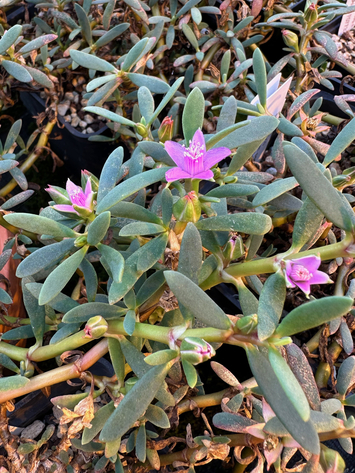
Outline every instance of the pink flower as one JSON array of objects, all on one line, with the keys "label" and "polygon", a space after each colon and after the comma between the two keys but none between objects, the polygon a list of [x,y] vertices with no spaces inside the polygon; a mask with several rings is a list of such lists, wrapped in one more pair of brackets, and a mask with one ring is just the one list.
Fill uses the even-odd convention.
[{"label": "pink flower", "polygon": [[294,260],[285,260],[285,267],[284,271],[287,287],[293,288],[297,286],[309,297],[310,292],[310,284],[320,284],[331,283],[333,282],[326,273],[317,270],[321,263],[321,258],[314,255]]},{"label": "pink flower", "polygon": [[167,183],[181,179],[203,179],[208,180],[213,177],[213,172],[209,169],[212,167],[224,158],[230,155],[231,151],[225,147],[215,148],[206,152],[206,148],[204,136],[199,128],[195,133],[188,148],[173,141],[165,141],[165,148],[167,152],[176,164],[178,166],[171,169],[166,172],[166,177]]},{"label": "pink flower", "polygon": [[93,199],[94,193],[92,190],[91,179],[89,178],[86,183],[85,192],[83,192],[82,188],[76,185],[69,179],[67,180],[66,189],[67,192],[72,205],[61,204],[59,205],[54,205],[53,208],[59,211],[64,212],[68,212],[75,213],[79,215],[82,209],[85,213],[92,212],[93,208]]}]

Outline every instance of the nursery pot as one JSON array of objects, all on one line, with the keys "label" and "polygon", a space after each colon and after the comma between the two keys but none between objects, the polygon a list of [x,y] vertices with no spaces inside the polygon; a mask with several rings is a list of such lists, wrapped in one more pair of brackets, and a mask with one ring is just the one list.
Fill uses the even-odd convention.
[{"label": "nursery pot", "polygon": [[11,26],[16,25],[19,21],[23,21],[25,18],[26,9],[28,11],[30,19],[33,18],[35,11],[35,5],[33,4],[27,4],[27,6],[21,5],[16,5],[9,9],[6,15],[7,21],[7,23]]},{"label": "nursery pot", "polygon": [[[64,120],[63,116],[58,116],[58,123],[54,128],[49,141],[51,149],[62,159],[70,172],[77,176],[80,175],[81,170],[87,170],[99,176],[103,166],[110,153],[119,146],[123,146],[126,155],[128,150],[122,142],[103,142],[89,141],[89,137],[98,136],[110,136],[110,131],[106,125],[95,133],[85,134],[78,131]],[[34,116],[44,112],[46,107],[44,102],[37,93],[21,92],[20,97],[23,103],[33,117]]]}]

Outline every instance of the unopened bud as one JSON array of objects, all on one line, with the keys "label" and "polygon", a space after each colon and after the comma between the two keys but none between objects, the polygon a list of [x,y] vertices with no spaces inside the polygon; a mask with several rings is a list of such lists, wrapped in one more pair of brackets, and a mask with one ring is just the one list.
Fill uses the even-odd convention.
[{"label": "unopened bud", "polygon": [[87,237],[84,235],[77,237],[74,243],[74,246],[78,248],[80,248],[86,245],[87,243]]},{"label": "unopened bud", "polygon": [[106,332],[107,331],[108,325],[107,321],[101,316],[96,316],[89,319],[84,329],[85,334],[84,338],[88,338],[95,339],[102,337]]},{"label": "unopened bud", "polygon": [[173,128],[174,122],[171,117],[165,117],[162,122],[160,127],[158,130],[158,135],[160,142],[164,143],[167,141],[172,139],[173,133]]},{"label": "unopened bud", "polygon": [[237,330],[241,333],[246,335],[254,331],[257,325],[258,321],[257,314],[252,314],[254,315],[244,316],[238,319],[235,326]]},{"label": "unopened bud", "polygon": [[138,381],[138,378],[136,377],[131,377],[125,382],[125,386],[126,394],[131,390]]},{"label": "unopened bud", "polygon": [[320,464],[323,469],[323,471],[327,472],[338,473],[343,473],[346,466],[344,461],[340,454],[336,451],[329,448],[322,444],[321,445]]},{"label": "unopened bud", "polygon": [[351,184],[351,178],[350,176],[338,175],[332,179],[333,186],[336,188],[343,188],[343,187]]},{"label": "unopened bud", "polygon": [[289,30],[283,29],[282,32],[282,37],[285,44],[292,49],[297,52],[299,51],[298,38],[297,34]]},{"label": "unopened bud", "polygon": [[71,202],[69,198],[68,194],[66,190],[60,187],[48,185],[48,188],[45,189],[50,195],[53,200],[56,204],[60,204],[71,205]]},{"label": "unopened bud", "polygon": [[98,191],[99,183],[99,179],[93,174],[90,171],[86,170],[82,170],[81,173],[81,179],[82,189],[84,189],[86,188],[86,184],[89,178],[91,181],[91,183],[92,191],[96,193]]},{"label": "unopened bud", "polygon": [[233,235],[230,239],[225,246],[223,250],[223,256],[230,261],[236,260],[237,259],[241,257],[244,253],[243,241],[241,236]]},{"label": "unopened bud", "polygon": [[180,350],[181,358],[189,362],[194,365],[204,362],[211,358],[215,355],[215,351],[211,345],[202,339],[194,337],[188,337],[183,340],[181,344]]},{"label": "unopened bud", "polygon": [[173,207],[173,213],[177,221],[182,222],[197,222],[201,215],[201,205],[198,198],[197,194],[193,191],[191,191],[176,202]]},{"label": "unopened bud", "polygon": [[310,25],[314,24],[318,19],[318,17],[317,6],[313,3],[312,2],[307,10],[306,9],[305,16],[305,21]]},{"label": "unopened bud", "polygon": [[136,123],[136,130],[137,132],[142,138],[146,138],[148,136],[148,132],[145,125],[141,123]]}]

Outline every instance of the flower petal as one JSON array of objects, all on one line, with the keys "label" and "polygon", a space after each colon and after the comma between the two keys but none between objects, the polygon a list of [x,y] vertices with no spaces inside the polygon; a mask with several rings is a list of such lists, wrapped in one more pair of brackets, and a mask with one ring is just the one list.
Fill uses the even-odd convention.
[{"label": "flower petal", "polygon": [[62,204],[58,204],[60,205],[54,205],[53,208],[58,211],[63,212],[68,212],[78,214],[78,213],[74,208],[73,206]]},{"label": "flower petal", "polygon": [[227,157],[231,154],[231,150],[229,148],[223,147],[218,147],[220,148],[215,148],[208,151],[205,156],[204,159],[204,168],[205,170],[209,169],[223,159]]},{"label": "flower petal", "polygon": [[264,449],[263,452],[267,462],[267,470],[269,471],[272,464],[276,462],[281,453],[283,448],[283,445],[280,440],[279,443],[273,450]]},{"label": "flower petal", "polygon": [[334,282],[330,279],[329,275],[324,272],[320,271],[316,271],[313,273],[313,276],[310,281],[311,284],[321,284],[332,283]]},{"label": "flower petal", "polygon": [[201,172],[200,172],[194,175],[193,176],[194,180],[195,179],[209,180],[212,179],[214,175],[212,171],[210,170],[206,170]]},{"label": "flower petal", "polygon": [[205,151],[206,149],[205,143],[205,139],[201,129],[198,129],[195,133],[192,140],[191,145],[194,146],[195,146]]},{"label": "flower petal", "polygon": [[166,172],[165,177],[168,183],[169,182],[175,181],[181,179],[185,179],[192,178],[193,176],[180,168],[181,167],[177,167],[170,169]]},{"label": "flower petal", "polygon": [[317,270],[319,267],[321,263],[321,258],[315,255],[311,255],[306,257],[293,260],[287,260],[291,262],[290,263],[304,266],[308,271],[312,273],[312,272]]},{"label": "flower petal", "polygon": [[88,197],[92,192],[92,188],[91,181],[90,177],[89,177],[86,184],[85,189],[85,196]]},{"label": "flower petal", "polygon": [[307,295],[305,296],[309,296],[310,292],[310,281],[301,281],[303,282],[298,281],[294,283]]},{"label": "flower petal", "polygon": [[186,170],[185,162],[186,158],[183,153],[187,150],[181,145],[173,141],[166,141],[165,144],[165,149],[176,165],[180,167],[181,169]]},{"label": "flower petal", "polygon": [[284,272],[284,276],[286,281],[286,286],[289,288],[295,288],[296,286],[293,282],[289,275],[292,269],[292,261],[290,260],[286,260],[285,263],[286,267]]},{"label": "flower petal", "polygon": [[68,193],[70,199],[73,204],[81,206],[85,206],[85,201],[86,197],[81,187],[77,186],[69,179],[68,180],[66,185],[66,189]]}]

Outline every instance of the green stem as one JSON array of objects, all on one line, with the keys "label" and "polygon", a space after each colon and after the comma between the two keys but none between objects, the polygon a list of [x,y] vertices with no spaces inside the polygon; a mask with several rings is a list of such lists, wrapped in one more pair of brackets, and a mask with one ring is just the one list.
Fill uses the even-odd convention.
[{"label": "green stem", "polygon": [[52,370],[46,373],[41,374],[30,379],[28,383],[25,386],[5,392],[0,392],[0,404],[40,389],[71,379],[80,377],[82,372],[87,370],[108,352],[108,344],[107,340],[101,340],[99,343],[86,353],[82,359],[78,361]]},{"label": "green stem", "polygon": [[216,43],[216,44],[212,46],[206,54],[200,66],[198,71],[195,76],[194,80],[197,81],[202,80],[205,69],[207,68],[214,57],[217,51],[222,47],[222,43]]},{"label": "green stem", "polygon": [[338,126],[339,125],[344,121],[344,119],[334,116],[330,114],[326,114],[322,116],[322,121],[323,121],[332,125]]},{"label": "green stem", "polygon": [[[222,399],[231,391],[231,387],[218,392],[199,396],[194,397],[180,402],[177,406],[177,414],[180,415],[193,409],[196,407],[203,408],[220,405]],[[258,385],[256,384],[255,378],[251,378],[241,383],[244,388],[252,388]]]},{"label": "green stem", "polygon": [[[89,337],[85,338],[85,331],[83,330],[59,342],[49,345],[40,347],[33,351],[29,357],[30,361],[38,362],[47,360],[55,357],[60,355],[66,351],[74,350],[88,343],[92,342],[93,339]],[[1,353],[1,346],[0,351]]]},{"label": "green stem", "polygon": [[4,342],[0,342],[0,353],[6,355],[15,361],[25,361],[28,349],[15,346],[9,344]]},{"label": "green stem", "polygon": [[[275,272],[275,256],[267,258],[254,260],[242,263],[231,264],[228,268],[224,269],[224,273],[235,278],[239,278],[259,274],[267,274]],[[348,235],[344,240],[338,243],[305,251],[295,254],[289,254],[283,259],[297,259],[312,255],[319,255],[323,261],[330,260],[340,257],[350,257],[351,255],[346,252],[346,250],[353,240],[351,235]],[[199,286],[204,290],[207,290],[220,283],[223,282],[223,275],[220,271],[216,270]]]},{"label": "green stem", "polygon": [[[135,337],[147,339],[163,343],[168,345],[171,340],[171,328],[148,324],[146,323],[136,323],[134,332],[131,336]],[[222,330],[214,328],[197,328],[193,329],[187,329],[183,334],[178,337],[178,340],[182,340],[188,337],[195,337],[202,338],[208,342],[226,342],[233,334],[233,329],[226,330]],[[108,321],[108,329],[105,336],[114,337],[117,335],[128,335],[125,330],[123,325],[123,321],[119,320]],[[238,336],[235,333],[233,338]]]}]

